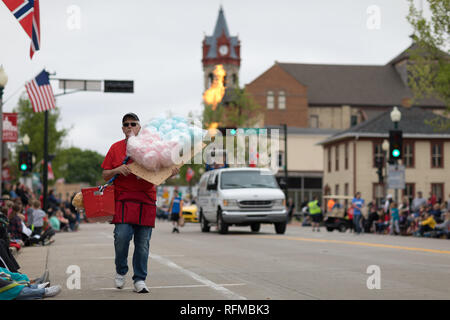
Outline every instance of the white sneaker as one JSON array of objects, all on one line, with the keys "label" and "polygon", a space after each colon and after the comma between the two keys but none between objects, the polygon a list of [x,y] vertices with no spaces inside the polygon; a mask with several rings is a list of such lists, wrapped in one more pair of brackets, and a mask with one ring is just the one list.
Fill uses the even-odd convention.
[{"label": "white sneaker", "polygon": [[124,287],[125,283],[125,277],[124,275],[116,274],[115,279],[115,284],[116,288],[121,289]]},{"label": "white sneaker", "polygon": [[43,297],[51,297],[55,296],[61,292],[61,287],[60,285],[56,285],[54,286],[50,286],[52,287],[45,288],[45,292]]},{"label": "white sneaker", "polygon": [[39,289],[46,288],[50,286],[50,282],[46,282],[44,283],[38,284],[37,287]]},{"label": "white sneaker", "polygon": [[142,280],[141,280],[134,283],[135,290],[134,291],[138,293],[149,293],[149,289],[147,287],[144,281]]}]

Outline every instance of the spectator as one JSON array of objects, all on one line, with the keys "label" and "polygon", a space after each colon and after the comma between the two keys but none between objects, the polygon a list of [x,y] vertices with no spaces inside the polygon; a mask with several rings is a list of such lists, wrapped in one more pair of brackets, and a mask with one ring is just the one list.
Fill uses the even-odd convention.
[{"label": "spectator", "polygon": [[434,193],[430,192],[430,194],[429,192],[430,196],[428,200],[428,203],[426,203],[432,206],[434,206],[436,204],[437,200],[436,195]]},{"label": "spectator", "polygon": [[65,218],[69,221],[69,225],[70,231],[76,231],[78,228],[77,222],[76,215],[71,212],[69,208],[64,208],[64,218]]},{"label": "spectator", "polygon": [[434,216],[427,212],[426,211],[424,218],[425,219],[420,222],[419,223],[419,229],[416,233],[415,235],[418,236],[424,236],[424,233],[427,232],[432,231],[435,229],[436,223],[433,217]]},{"label": "spectator", "polygon": [[391,236],[394,232],[394,227],[395,229],[396,234],[400,234],[400,230],[399,223],[400,219],[399,210],[397,206],[397,204],[395,201],[391,203],[390,208],[390,214],[391,212],[390,219],[390,234]]},{"label": "spectator", "polygon": [[450,193],[446,202],[447,204],[447,211],[450,212]]},{"label": "spectator", "polygon": [[312,221],[312,231],[314,232],[316,227],[318,232],[320,232],[320,224],[322,220],[322,215],[321,206],[318,199],[318,196],[314,196],[312,201],[308,203],[309,213],[311,217]]},{"label": "spectator", "polygon": [[22,221],[19,215],[20,210],[20,206],[16,204],[14,204],[12,208],[12,212],[10,213],[8,218],[9,222],[8,231],[10,235],[11,240],[15,242],[22,242]]},{"label": "spectator", "polygon": [[288,204],[287,208],[288,212],[288,223],[290,223],[292,219],[294,213],[295,207],[295,206],[294,202],[292,198],[289,198],[288,200]]},{"label": "spectator", "polygon": [[60,222],[55,213],[50,217],[49,222],[51,226],[55,231],[55,232],[59,232],[60,230]]},{"label": "spectator", "polygon": [[431,209],[430,207],[429,213],[434,216],[433,217],[436,222],[441,222],[441,214],[440,205],[437,203],[435,203]]},{"label": "spectator", "polygon": [[365,228],[365,232],[371,232],[372,229],[374,233],[376,231],[376,227],[375,224],[377,220],[379,220],[378,210],[375,199],[374,201],[373,199],[372,201],[368,206],[368,213],[369,211],[367,222]]},{"label": "spectator", "polygon": [[55,214],[57,218],[60,223],[60,230],[63,231],[69,231],[69,220],[65,218],[61,209],[58,209]]},{"label": "spectator", "polygon": [[362,213],[361,211],[364,206],[364,199],[361,198],[361,193],[359,192],[358,191],[352,201],[353,213],[353,220],[355,227],[356,234],[360,234],[361,232],[361,226],[360,224]]},{"label": "spectator", "polygon": [[8,270],[4,268],[0,268],[0,300],[25,300],[40,299],[55,296],[61,292],[61,286],[57,285],[56,286],[48,287],[49,283],[36,284],[32,284],[29,278],[25,274],[15,273]]},{"label": "spectator", "polygon": [[445,213],[445,220],[441,223],[436,225],[435,228],[435,229],[437,232],[436,236],[438,237],[442,236],[446,236],[448,240],[450,237],[450,211],[449,211]]},{"label": "spectator", "polygon": [[391,194],[388,194],[384,204],[384,212],[388,214],[390,213],[390,206],[393,201],[393,198]]},{"label": "spectator", "polygon": [[46,213],[42,210],[40,208],[41,203],[37,200],[35,200],[32,205],[33,205],[33,219],[32,224],[33,234],[41,236],[44,224],[44,217],[46,217]]},{"label": "spectator", "polygon": [[424,197],[423,199],[423,195],[421,191],[420,190],[417,194],[417,197],[413,199],[412,205],[411,208],[412,212],[417,213],[418,213],[421,207],[426,205],[427,203],[427,201]]}]

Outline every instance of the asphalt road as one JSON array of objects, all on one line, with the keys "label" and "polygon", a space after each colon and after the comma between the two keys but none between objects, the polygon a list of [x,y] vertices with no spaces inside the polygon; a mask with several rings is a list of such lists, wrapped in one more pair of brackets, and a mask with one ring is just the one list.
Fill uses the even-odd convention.
[{"label": "asphalt road", "polygon": [[79,232],[57,234],[52,245],[45,247],[24,247],[18,257],[22,272],[32,277],[39,276],[45,268],[49,268],[52,284],[63,285],[63,292],[53,299],[92,299],[211,300],[267,300],[370,299],[450,299],[450,241],[446,240],[365,234],[357,236],[351,233],[327,232],[323,227],[321,232],[312,232],[311,228],[289,224],[285,235],[277,235],[272,225],[262,225],[260,233],[251,233],[249,227],[231,227],[228,235],[220,235],[213,226],[210,233],[201,233],[199,224],[186,224],[179,234],[172,234],[170,222],[157,221],[150,245],[149,275],[146,282],[152,292],[148,294],[138,294],[132,291],[132,271],[131,260],[134,247],[130,246],[129,267],[125,289],[119,290],[113,287],[114,271],[113,225],[96,223],[92,224],[82,224]]}]

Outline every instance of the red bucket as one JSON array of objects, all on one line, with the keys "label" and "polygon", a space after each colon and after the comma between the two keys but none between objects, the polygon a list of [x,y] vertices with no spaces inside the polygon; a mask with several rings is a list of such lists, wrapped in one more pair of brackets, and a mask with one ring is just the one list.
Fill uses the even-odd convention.
[{"label": "red bucket", "polygon": [[97,191],[100,189],[98,187],[88,188],[82,189],[83,200],[85,211],[86,217],[91,221],[111,221],[115,213],[114,190],[114,185],[106,187],[102,192]]}]

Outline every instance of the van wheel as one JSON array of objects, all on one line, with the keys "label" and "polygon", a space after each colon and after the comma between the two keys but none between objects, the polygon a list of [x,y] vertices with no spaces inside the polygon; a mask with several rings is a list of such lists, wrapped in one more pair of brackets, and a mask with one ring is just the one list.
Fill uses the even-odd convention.
[{"label": "van wheel", "polygon": [[210,231],[210,227],[208,222],[201,212],[200,215],[200,219],[201,231],[204,232],[208,232]]},{"label": "van wheel", "polygon": [[228,224],[226,224],[223,220],[223,218],[220,210],[219,210],[217,218],[217,223],[218,229],[220,234],[224,234],[228,233]]},{"label": "van wheel", "polygon": [[275,230],[277,234],[284,234],[286,230],[286,222],[283,222],[279,223],[274,223],[275,227]]},{"label": "van wheel", "polygon": [[332,232],[334,231],[334,228],[330,227],[326,227],[327,231]]},{"label": "van wheel", "polygon": [[344,224],[340,224],[338,227],[339,232],[346,232],[347,228]]},{"label": "van wheel", "polygon": [[261,224],[259,223],[255,223],[251,224],[251,231],[254,232],[259,232],[260,230]]}]

